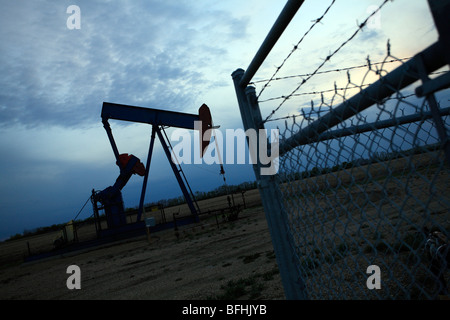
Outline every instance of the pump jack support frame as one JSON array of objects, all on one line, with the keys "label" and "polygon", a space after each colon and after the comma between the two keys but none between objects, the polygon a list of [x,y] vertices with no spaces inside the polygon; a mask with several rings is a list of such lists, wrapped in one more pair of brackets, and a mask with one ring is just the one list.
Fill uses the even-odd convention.
[{"label": "pump jack support frame", "polygon": [[[173,127],[189,129],[196,129],[195,125],[195,121],[202,121],[199,115],[193,114],[170,111],[139,107],[127,105],[104,102],[101,115],[103,124],[109,139],[115,157],[121,171],[125,169],[121,167],[119,159],[119,152],[112,133],[108,120],[110,119],[149,124],[152,125],[152,130],[147,158],[143,183],[136,222],[140,222],[142,216],[145,196],[148,180],[149,171],[156,135],[157,135],[163,148],[169,162],[195,222],[199,221],[198,215],[200,211],[187,181],[180,175],[181,167],[172,161],[171,153],[168,145],[162,133],[165,127]],[[207,123],[205,129],[211,127],[211,123]]]}]

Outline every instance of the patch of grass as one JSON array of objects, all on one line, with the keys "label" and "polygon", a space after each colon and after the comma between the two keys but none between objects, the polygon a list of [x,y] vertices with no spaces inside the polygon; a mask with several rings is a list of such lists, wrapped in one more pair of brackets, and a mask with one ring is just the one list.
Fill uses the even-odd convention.
[{"label": "patch of grass", "polygon": [[374,250],[374,248],[370,245],[369,244],[365,246],[363,250],[363,253],[368,254],[368,253],[372,253]]},{"label": "patch of grass", "polygon": [[377,243],[375,247],[379,252],[387,253],[391,252],[391,248],[383,241],[381,241]]},{"label": "patch of grass", "polygon": [[348,247],[346,243],[341,243],[337,248],[337,252],[340,252],[338,253],[343,254],[347,252],[348,251]]},{"label": "patch of grass", "polygon": [[416,250],[420,248],[425,239],[422,235],[416,232],[412,233],[407,234],[400,240],[394,245],[394,249],[398,252],[406,252],[412,250],[410,249]]},{"label": "patch of grass", "polygon": [[373,236],[373,240],[379,240],[384,238],[383,234],[378,231],[376,232],[375,232]]},{"label": "patch of grass", "polygon": [[272,261],[276,259],[276,257],[274,252],[273,250],[271,251],[267,251],[265,255],[267,260],[265,261],[269,263]]},{"label": "patch of grass", "polygon": [[250,263],[254,261],[258,258],[259,258],[261,254],[259,253],[254,253],[256,254],[246,255],[248,256],[243,256],[243,263],[246,264]]},{"label": "patch of grass", "polygon": [[278,268],[273,268],[273,269],[262,274],[261,276],[264,281],[268,281],[273,280],[274,276],[274,275],[279,274],[279,272]]},{"label": "patch of grass", "polygon": [[301,267],[305,270],[305,274],[307,274],[307,275],[311,273],[311,271],[320,266],[320,262],[318,260],[310,258],[304,258],[301,263]]},{"label": "patch of grass", "polygon": [[263,283],[259,282],[256,282],[251,285],[249,293],[249,299],[253,300],[257,299],[261,296],[261,292],[263,291],[265,287]]},{"label": "patch of grass", "polygon": [[194,240],[194,235],[191,233],[187,233],[186,238],[189,240]]},{"label": "patch of grass", "polygon": [[226,284],[221,286],[221,289],[225,291],[215,297],[211,297],[211,299],[218,300],[235,300],[243,296],[247,293],[246,286],[246,280],[241,278],[242,279],[228,281]]},{"label": "patch of grass", "polygon": [[272,251],[267,251],[266,253],[266,257],[269,259],[273,259],[275,258],[275,254],[274,250],[270,250]]},{"label": "patch of grass", "polygon": [[375,252],[380,253],[387,253],[385,254],[393,253],[392,247],[389,246],[386,242],[382,241],[378,241],[372,244],[368,244],[364,247],[363,252],[363,253],[367,254]]},{"label": "patch of grass", "polygon": [[254,300],[260,298],[262,291],[267,287],[262,281],[268,281],[272,280],[274,275],[279,273],[278,268],[275,268],[271,270],[264,273],[257,273],[250,276],[246,278],[240,278],[236,280],[230,280],[225,284],[220,287],[223,292],[217,295],[207,297],[208,300],[236,300],[243,297],[247,295],[249,300]]}]

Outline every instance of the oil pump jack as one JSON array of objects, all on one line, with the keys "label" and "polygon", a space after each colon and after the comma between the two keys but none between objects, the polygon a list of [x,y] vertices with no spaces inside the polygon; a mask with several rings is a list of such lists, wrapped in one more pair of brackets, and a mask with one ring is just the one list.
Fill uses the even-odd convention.
[{"label": "oil pump jack", "polygon": [[[200,143],[202,156],[209,143],[212,121],[210,111],[207,105],[203,104],[199,109],[198,114],[193,114],[162,110],[104,102],[101,113],[102,121],[111,145],[120,173],[114,184],[101,191],[92,190],[91,200],[93,207],[95,223],[98,237],[122,234],[138,231],[144,231],[145,223],[141,220],[144,207],[144,201],[155,137],[158,137],[177,180],[191,213],[185,220],[185,223],[198,222],[199,209],[180,164],[173,162],[171,158],[171,144],[163,128],[168,127],[174,127],[188,129],[196,129],[195,122],[201,121]],[[152,127],[149,150],[145,166],[135,155],[125,153],[120,154],[116,145],[108,119],[150,124]],[[144,177],[136,222],[127,223],[123,199],[121,191],[125,186],[133,174]],[[106,217],[107,228],[102,228],[99,211],[103,209]]]}]

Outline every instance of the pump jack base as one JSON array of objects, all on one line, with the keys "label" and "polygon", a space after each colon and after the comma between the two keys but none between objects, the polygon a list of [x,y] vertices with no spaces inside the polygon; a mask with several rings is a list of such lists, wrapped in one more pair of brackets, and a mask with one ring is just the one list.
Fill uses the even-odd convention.
[{"label": "pump jack base", "polygon": [[[175,228],[174,222],[167,222],[162,224],[158,224],[152,227],[147,227],[144,221],[130,223],[119,227],[102,230],[96,234],[99,236],[95,239],[73,243],[62,248],[56,249],[42,253],[28,256],[23,259],[25,263],[53,257],[62,257],[69,254],[71,255],[79,253],[86,250],[94,250],[99,246],[134,238],[136,237],[145,236],[147,240],[147,232],[154,233],[156,232]],[[176,226],[186,225],[199,222],[198,216],[189,215],[188,216],[176,219]]]}]

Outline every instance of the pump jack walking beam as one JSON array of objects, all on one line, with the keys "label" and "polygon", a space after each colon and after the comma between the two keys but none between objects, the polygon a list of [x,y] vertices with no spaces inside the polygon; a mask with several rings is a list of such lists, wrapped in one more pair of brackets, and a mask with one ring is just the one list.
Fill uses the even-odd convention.
[{"label": "pump jack walking beam", "polygon": [[113,119],[155,125],[174,127],[189,129],[194,129],[194,121],[200,121],[199,115],[170,111],[147,108],[104,102],[103,105],[101,116],[103,120]]}]

